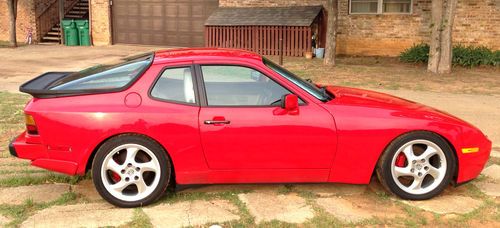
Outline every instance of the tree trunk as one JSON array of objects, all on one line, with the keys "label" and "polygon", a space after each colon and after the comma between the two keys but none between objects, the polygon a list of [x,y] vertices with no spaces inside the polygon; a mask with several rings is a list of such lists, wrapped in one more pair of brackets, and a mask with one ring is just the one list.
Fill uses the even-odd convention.
[{"label": "tree trunk", "polygon": [[331,66],[335,66],[336,62],[336,41],[338,13],[338,0],[328,0],[327,7],[328,18],[327,25],[327,31],[326,44],[324,60],[324,64],[327,65]]},{"label": "tree trunk", "polygon": [[452,59],[452,32],[455,13],[456,6],[457,4],[457,0],[447,0],[446,9],[445,7],[443,18],[443,28],[441,32],[441,52],[439,64],[437,72],[441,74],[446,73],[451,73]]},{"label": "tree trunk", "polygon": [[17,4],[18,0],[7,0],[7,4],[9,13],[10,25],[10,39],[9,37],[10,45],[13,47],[17,47],[16,31],[16,27],[17,9]]},{"label": "tree trunk", "polygon": [[457,0],[432,0],[431,32],[430,47],[428,66],[428,70],[434,73],[442,74],[451,72],[452,50],[452,30]]}]

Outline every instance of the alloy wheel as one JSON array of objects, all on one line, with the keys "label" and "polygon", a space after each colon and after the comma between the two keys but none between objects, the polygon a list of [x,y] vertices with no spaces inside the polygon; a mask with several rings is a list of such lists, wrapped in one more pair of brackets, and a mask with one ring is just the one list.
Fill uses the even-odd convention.
[{"label": "alloy wheel", "polygon": [[160,165],[158,159],[152,151],[145,147],[137,144],[125,144],[117,147],[110,152],[105,158],[101,168],[101,179],[106,190],[115,197],[121,200],[130,202],[144,199],[148,196],[155,190],[159,183],[161,175]]},{"label": "alloy wheel", "polygon": [[433,142],[426,140],[413,140],[400,147],[394,155],[391,162],[391,172],[393,180],[399,188],[408,193],[418,195],[425,194],[435,189],[443,180],[446,174],[447,168],[447,163],[445,155],[442,149]]}]

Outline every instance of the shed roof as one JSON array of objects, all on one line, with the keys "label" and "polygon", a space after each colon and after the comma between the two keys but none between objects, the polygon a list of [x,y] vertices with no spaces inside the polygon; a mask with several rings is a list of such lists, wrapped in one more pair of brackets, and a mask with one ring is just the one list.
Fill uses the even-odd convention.
[{"label": "shed roof", "polygon": [[237,26],[258,25],[281,26],[310,26],[321,11],[323,6],[293,6],[291,7],[247,7],[243,8],[223,7],[219,8],[206,20],[205,25],[222,26]]}]

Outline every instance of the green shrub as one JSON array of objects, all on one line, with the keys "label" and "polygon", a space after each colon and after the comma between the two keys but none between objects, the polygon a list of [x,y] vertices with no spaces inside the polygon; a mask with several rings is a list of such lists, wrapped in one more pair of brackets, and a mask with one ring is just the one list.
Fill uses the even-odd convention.
[{"label": "green shrub", "polygon": [[428,44],[422,43],[418,44],[416,44],[402,52],[399,57],[401,61],[405,62],[416,63],[427,63],[429,58],[429,52],[430,48]]},{"label": "green shrub", "polygon": [[[483,65],[500,66],[500,51],[493,51],[483,46],[469,46],[457,45],[453,47],[453,55],[452,64],[465,67],[473,67]],[[430,49],[428,44],[422,43],[421,44],[417,44],[407,49],[401,53],[399,57],[401,61],[405,62],[416,63],[427,63],[429,58],[429,51]]]}]

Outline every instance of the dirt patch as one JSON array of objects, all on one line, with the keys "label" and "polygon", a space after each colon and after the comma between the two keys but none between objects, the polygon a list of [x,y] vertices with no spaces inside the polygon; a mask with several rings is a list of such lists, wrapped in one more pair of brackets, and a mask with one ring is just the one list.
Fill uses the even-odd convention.
[{"label": "dirt patch", "polygon": [[4,226],[10,222],[10,219],[2,215],[0,215],[0,226]]},{"label": "dirt patch", "polygon": [[0,188],[0,204],[22,204],[30,199],[34,202],[38,203],[45,202],[49,202],[57,199],[63,194],[70,190],[70,185],[66,184],[48,184],[44,185],[24,186],[17,187]]},{"label": "dirt patch", "polygon": [[399,216],[404,217],[404,211],[393,203],[391,202],[387,202],[381,203],[381,202],[370,198],[366,196],[358,196],[328,197],[330,198],[318,198],[315,202],[327,212],[344,222],[350,222],[355,223],[375,217],[382,219],[391,219]]},{"label": "dirt patch", "polygon": [[447,214],[452,213],[459,214],[463,214],[471,212],[481,206],[483,202],[470,197],[449,195],[444,195],[442,196],[438,196],[428,200],[420,201],[400,201],[408,205],[439,214]]},{"label": "dirt patch", "polygon": [[295,193],[285,194],[279,194],[268,192],[259,192],[255,193],[239,194],[239,199],[245,203],[249,210],[249,211],[255,218],[256,223],[267,222],[274,220],[277,220],[290,223],[302,223],[314,217],[314,212],[311,206],[307,205],[305,199],[299,196]]},{"label": "dirt patch", "polygon": [[128,209],[118,208],[106,203],[83,204],[60,206],[56,206],[42,210],[29,218],[24,222],[22,223],[21,227],[45,227],[49,228],[54,227],[104,227],[125,225],[126,223],[131,222],[133,215],[133,209]]},{"label": "dirt patch", "polygon": [[172,204],[163,204],[143,209],[150,219],[154,227],[175,227],[198,226],[210,223],[221,223],[241,219],[237,214],[238,210],[236,206],[225,200],[220,200],[204,201],[198,200],[196,201],[191,201]]}]

